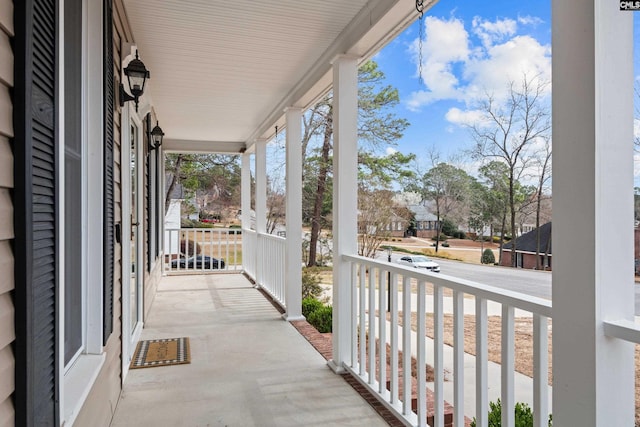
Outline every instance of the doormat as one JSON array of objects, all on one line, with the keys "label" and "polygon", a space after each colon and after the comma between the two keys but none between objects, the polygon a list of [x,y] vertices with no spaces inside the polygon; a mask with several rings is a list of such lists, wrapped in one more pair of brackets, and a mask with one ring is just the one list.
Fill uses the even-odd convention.
[{"label": "doormat", "polygon": [[189,337],[182,337],[180,338],[160,339],[139,341],[135,353],[130,366],[130,369],[182,364],[186,364],[190,363],[190,358]]}]

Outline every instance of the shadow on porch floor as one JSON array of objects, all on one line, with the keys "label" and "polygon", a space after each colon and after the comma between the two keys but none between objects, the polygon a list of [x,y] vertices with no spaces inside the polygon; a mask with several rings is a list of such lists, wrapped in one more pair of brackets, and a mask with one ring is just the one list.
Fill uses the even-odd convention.
[{"label": "shadow on porch floor", "polygon": [[130,370],[112,423],[112,427],[133,426],[310,426],[314,425],[357,426],[384,426],[388,425],[354,389],[328,368],[324,359],[289,323],[282,320],[278,311],[240,274],[163,277],[141,339],[167,338],[189,336],[191,343],[191,364]]}]

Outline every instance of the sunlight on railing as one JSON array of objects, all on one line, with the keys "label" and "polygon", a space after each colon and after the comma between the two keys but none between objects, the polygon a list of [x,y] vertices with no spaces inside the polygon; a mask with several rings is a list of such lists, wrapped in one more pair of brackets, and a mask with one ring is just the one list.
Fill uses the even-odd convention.
[{"label": "sunlight on railing", "polygon": [[[352,279],[351,329],[352,339],[351,363],[347,368],[387,406],[412,425],[426,426],[428,417],[430,425],[445,426],[445,417],[453,417],[453,425],[465,425],[465,417],[477,416],[477,427],[488,425],[489,402],[500,397],[503,407],[514,407],[516,402],[526,402],[534,408],[535,426],[547,426],[551,390],[549,386],[550,372],[548,361],[551,302],[533,297],[435,273],[429,273],[356,256],[344,256],[343,260],[351,265]],[[531,343],[532,372],[527,376],[516,371],[514,352],[523,334],[515,329],[524,322],[530,330],[526,335]],[[514,425],[513,411],[503,411],[503,425]],[[476,375],[465,379],[465,367]],[[434,369],[427,379],[427,364]],[[495,334],[498,330],[501,336],[497,343]],[[498,362],[490,361],[489,346],[492,359],[499,358]],[[385,314],[389,301],[389,312]]]}]

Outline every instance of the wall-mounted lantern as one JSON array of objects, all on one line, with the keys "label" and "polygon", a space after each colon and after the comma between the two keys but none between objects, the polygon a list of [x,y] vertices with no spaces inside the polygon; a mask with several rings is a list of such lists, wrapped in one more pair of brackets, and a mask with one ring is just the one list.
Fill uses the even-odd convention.
[{"label": "wall-mounted lantern", "polygon": [[150,150],[153,150],[159,148],[162,144],[164,134],[163,130],[159,127],[159,123],[158,122],[151,132]]},{"label": "wall-mounted lantern", "polygon": [[138,53],[136,50],[136,58],[131,61],[123,71],[127,78],[128,86],[130,94],[126,92],[122,83],[120,85],[120,107],[124,106],[124,103],[130,101],[135,101],[136,107],[136,111],[138,111],[138,104],[140,96],[144,93],[144,89],[146,81],[150,76],[149,72],[142,61],[138,58]]}]

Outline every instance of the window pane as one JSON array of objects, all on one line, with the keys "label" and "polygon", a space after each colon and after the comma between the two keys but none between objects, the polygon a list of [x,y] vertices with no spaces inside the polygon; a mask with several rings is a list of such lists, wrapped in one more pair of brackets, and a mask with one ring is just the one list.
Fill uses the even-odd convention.
[{"label": "window pane", "polygon": [[65,295],[64,310],[64,348],[65,366],[69,363],[82,347],[83,316],[82,311],[82,184],[81,93],[81,34],[82,10],[80,1],[67,1],[65,5],[65,138],[64,142],[65,154],[65,167],[64,198],[65,216],[62,220],[64,224],[65,251],[64,256],[65,271],[64,284]]}]

